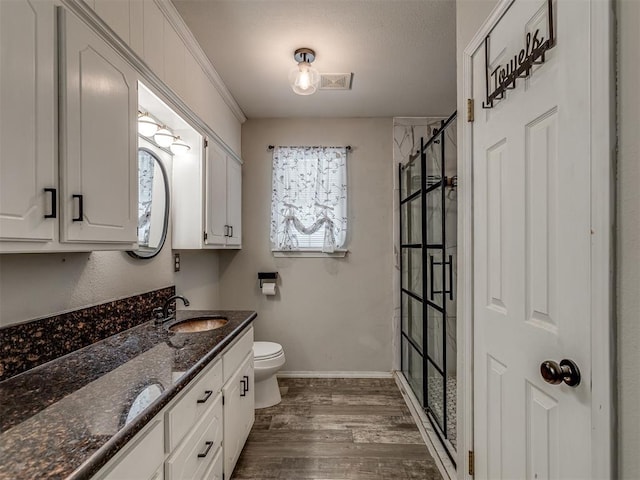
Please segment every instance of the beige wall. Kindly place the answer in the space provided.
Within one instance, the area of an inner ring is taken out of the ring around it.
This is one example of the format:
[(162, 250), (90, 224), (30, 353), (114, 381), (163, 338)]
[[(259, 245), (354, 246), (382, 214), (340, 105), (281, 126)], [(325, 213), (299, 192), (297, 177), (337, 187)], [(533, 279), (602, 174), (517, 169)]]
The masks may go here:
[(165, 247), (159, 256), (147, 261), (133, 259), (123, 252), (66, 253), (62, 254), (22, 254), (0, 255), (0, 327), (129, 296), (172, 285), (173, 281), (170, 249)]
[[(249, 308), (259, 312), (255, 327), (257, 340), (271, 340), (282, 344), (287, 358), (284, 371), (391, 371), (392, 298), (392, 195), (394, 170), (392, 164), (392, 123), (390, 119), (272, 119), (250, 120), (244, 124), (242, 133), (243, 169), (243, 250), (236, 252), (223, 252), (220, 257), (220, 300), (222, 308)], [(272, 157), (266, 146), (270, 145), (351, 145), (353, 149), (348, 158), (349, 254), (344, 258), (273, 258), (269, 243)], [(279, 294), (275, 297), (266, 297), (260, 294), (257, 277), (258, 271), (279, 271)]]
[(174, 275), (170, 236), (161, 253), (155, 258), (148, 260), (133, 259), (123, 252), (66, 253), (62, 254), (22, 254), (0, 255), (0, 327), (35, 319), (131, 296), (175, 284), (177, 291), (191, 300), (191, 309), (214, 309), (219, 307), (218, 282), (218, 253), (214, 251), (182, 251), (182, 271)]
[(619, 478), (640, 479), (640, 347), (640, 249), (640, 96), (638, 92), (640, 79), (640, 0), (617, 0), (618, 43), (618, 134), (619, 148), (617, 182), (617, 286), (618, 388)]

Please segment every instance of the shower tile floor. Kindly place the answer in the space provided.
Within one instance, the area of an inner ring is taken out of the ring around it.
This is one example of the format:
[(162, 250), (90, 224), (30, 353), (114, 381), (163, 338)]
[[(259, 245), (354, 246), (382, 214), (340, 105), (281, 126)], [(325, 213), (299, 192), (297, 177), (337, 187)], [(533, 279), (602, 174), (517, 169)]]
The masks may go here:
[[(447, 412), (447, 438), (453, 447), (456, 448), (457, 442), (456, 428), (457, 416), (457, 380), (456, 376), (449, 375), (447, 379), (447, 398), (446, 402)], [(436, 412), (442, 412), (442, 382), (437, 379), (431, 378), (429, 384), (430, 397), (432, 400), (431, 409)], [(438, 417), (439, 422), (441, 423), (440, 417)]]
[(239, 480), (274, 479), (311, 479), (340, 480), (353, 479), (372, 480), (387, 479), (400, 480), (404, 479), (441, 480), (441, 476), (393, 379), (279, 379), (283, 402), (271, 408), (256, 410), (255, 424), (231, 478)]

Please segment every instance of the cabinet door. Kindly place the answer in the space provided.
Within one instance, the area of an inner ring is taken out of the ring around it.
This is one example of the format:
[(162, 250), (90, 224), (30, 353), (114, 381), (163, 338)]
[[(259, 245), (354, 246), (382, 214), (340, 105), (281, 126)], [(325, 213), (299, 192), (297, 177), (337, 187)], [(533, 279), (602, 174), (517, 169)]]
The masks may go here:
[(223, 387), (224, 403), (224, 440), (223, 445), (225, 478), (230, 478), (234, 468), (254, 422), (255, 414), (253, 359), (253, 352), (250, 352), (236, 372)]
[(209, 142), (209, 146), (206, 149), (206, 203), (205, 208), (206, 220), (205, 224), (206, 230), (206, 234), (205, 245), (224, 245), (226, 242), (226, 196), (226, 154), (218, 145), (213, 142)]
[(210, 467), (205, 474), (203, 478), (207, 480), (223, 480), (223, 458), (222, 449), (219, 449)]
[(58, 220), (52, 215), (57, 207), (54, 201), (55, 192), (46, 192), (44, 188), (56, 188), (56, 127), (54, 67), (55, 57), (54, 6), (52, 2), (44, 0), (0, 0), (0, 102), (0, 239), (15, 240), (48, 241), (54, 240)]
[(158, 475), (158, 471), (162, 465), (164, 459), (163, 436), (163, 423), (161, 417), (152, 419), (150, 423), (146, 426), (104, 467), (95, 475), (94, 480), (160, 480), (164, 477)]
[(62, 217), (61, 240), (69, 242), (110, 242), (135, 243), (137, 239), (137, 162), (136, 157), (137, 135), (137, 77), (133, 68), (92, 30), (73, 15), (60, 9), (60, 45), (61, 141), (61, 157), (60, 161), (62, 189), (61, 203)]
[(242, 195), (242, 175), (241, 164), (232, 158), (227, 157), (227, 224), (231, 227), (230, 231), (231, 233), (227, 239), (227, 245), (240, 246), (242, 237), (241, 211)]

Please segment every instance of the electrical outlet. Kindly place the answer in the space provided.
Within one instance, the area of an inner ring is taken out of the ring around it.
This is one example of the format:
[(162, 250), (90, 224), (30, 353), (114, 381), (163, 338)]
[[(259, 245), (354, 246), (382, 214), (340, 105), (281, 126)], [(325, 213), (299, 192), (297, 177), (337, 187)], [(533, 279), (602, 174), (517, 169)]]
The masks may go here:
[(174, 253), (174, 272), (179, 272), (180, 270), (180, 254), (178, 253)]

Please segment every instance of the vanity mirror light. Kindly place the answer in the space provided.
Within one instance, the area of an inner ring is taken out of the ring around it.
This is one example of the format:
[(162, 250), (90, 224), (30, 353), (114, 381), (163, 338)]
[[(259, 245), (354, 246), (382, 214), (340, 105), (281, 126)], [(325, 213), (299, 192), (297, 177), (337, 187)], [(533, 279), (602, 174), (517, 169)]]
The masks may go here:
[(138, 250), (126, 252), (134, 258), (147, 259), (155, 257), (161, 250), (166, 240), (170, 210), (170, 187), (168, 175), (165, 163), (161, 157), (171, 157), (148, 142), (140, 140), (140, 146), (138, 150), (138, 180), (139, 184), (138, 197)]

